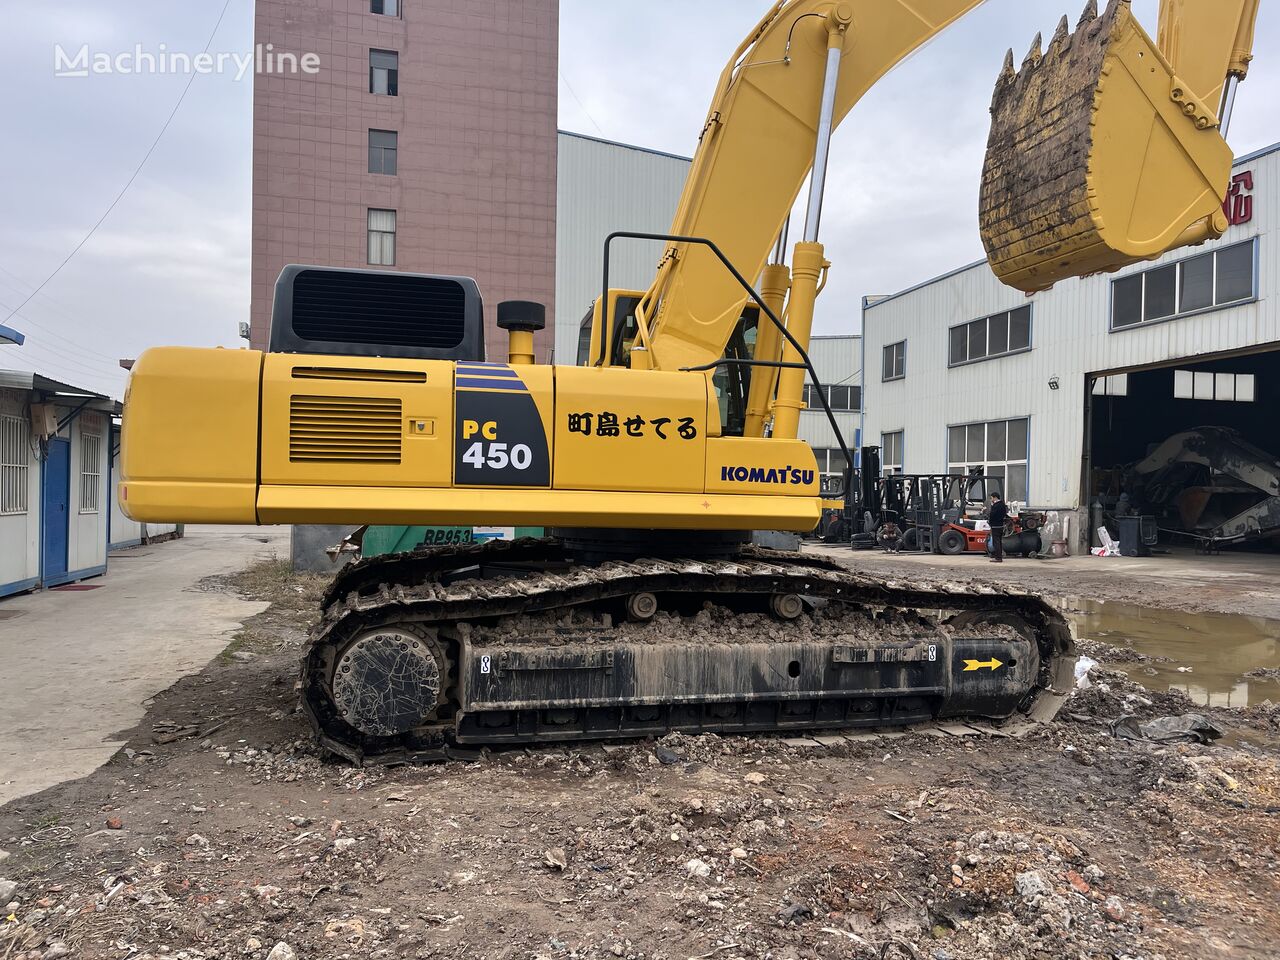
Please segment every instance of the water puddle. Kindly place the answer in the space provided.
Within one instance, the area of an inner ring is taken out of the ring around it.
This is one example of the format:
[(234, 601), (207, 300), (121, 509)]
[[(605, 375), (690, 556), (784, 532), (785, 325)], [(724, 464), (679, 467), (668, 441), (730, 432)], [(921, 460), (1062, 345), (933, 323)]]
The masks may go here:
[(1136, 662), (1104, 663), (1109, 668), (1121, 671), (1137, 682), (1153, 690), (1178, 689), (1189, 695), (1197, 703), (1205, 706), (1242, 707), (1280, 698), (1280, 681), (1245, 677), (1246, 672), (1260, 668), (1280, 668), (1280, 621), (1241, 615), (1213, 613), (1196, 614), (1070, 597), (1065, 605), (1078, 637), (1097, 640), (1153, 658)]

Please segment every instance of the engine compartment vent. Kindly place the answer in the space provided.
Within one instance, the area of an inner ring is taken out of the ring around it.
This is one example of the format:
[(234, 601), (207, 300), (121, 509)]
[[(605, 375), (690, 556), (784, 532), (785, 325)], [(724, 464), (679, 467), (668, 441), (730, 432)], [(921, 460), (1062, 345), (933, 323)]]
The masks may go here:
[(300, 367), (293, 367), (292, 374), (293, 379), (318, 379), (341, 380), (399, 382), (422, 383), (426, 382), (426, 373), (422, 371), (408, 371), (339, 367)]
[(399, 463), (401, 459), (401, 402), (399, 398), (378, 398), (323, 396), (293, 396), (290, 400), (289, 460), (296, 462), (342, 462)]
[(352, 269), (291, 264), (284, 267), (275, 285), (269, 341), (269, 351), (327, 356), (459, 360), (485, 359), (483, 306), (476, 282), (471, 278), (370, 269)]

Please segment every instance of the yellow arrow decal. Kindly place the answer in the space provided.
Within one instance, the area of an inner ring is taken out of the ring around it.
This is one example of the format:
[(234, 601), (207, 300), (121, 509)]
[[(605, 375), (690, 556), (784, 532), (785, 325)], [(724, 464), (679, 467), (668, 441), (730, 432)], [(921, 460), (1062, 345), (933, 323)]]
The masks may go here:
[(990, 661), (981, 661), (970, 659), (963, 660), (965, 664), (963, 672), (969, 672), (981, 669), (989, 669), (993, 671), (999, 667), (1003, 666), (1003, 662), (993, 657)]

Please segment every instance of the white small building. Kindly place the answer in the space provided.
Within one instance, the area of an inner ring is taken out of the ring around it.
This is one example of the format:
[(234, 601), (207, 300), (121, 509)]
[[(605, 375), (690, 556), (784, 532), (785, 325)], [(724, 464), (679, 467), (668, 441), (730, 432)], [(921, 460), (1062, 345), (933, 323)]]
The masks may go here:
[(1004, 478), (1007, 499), (1075, 513), (1071, 546), (1079, 551), (1089, 531), (1088, 505), (1115, 495), (1115, 476), (1175, 433), (1203, 426), (1226, 426), (1264, 450), (1280, 456), (1280, 429), (1274, 416), (1280, 396), (1280, 247), (1274, 228), (1280, 223), (1280, 148), (1279, 144), (1236, 160), (1226, 210), (1231, 225), (1222, 238), (1107, 274), (1062, 282), (1030, 297), (1000, 283), (983, 260), (888, 297), (864, 299), (865, 442), (881, 444), (883, 469), (909, 473), (962, 473), (975, 468)]
[(26, 371), (0, 370), (0, 597), (34, 589), (47, 588), (100, 575), (107, 571), (108, 551), (174, 536), (180, 530), (176, 524), (142, 524), (123, 515), (118, 502), (115, 481), (119, 471), (119, 405), (104, 395)]
[(49, 587), (102, 574), (106, 570), (109, 519), (112, 501), (109, 476), (112, 401), (105, 396), (26, 371), (0, 370), (0, 596), (40, 587)]

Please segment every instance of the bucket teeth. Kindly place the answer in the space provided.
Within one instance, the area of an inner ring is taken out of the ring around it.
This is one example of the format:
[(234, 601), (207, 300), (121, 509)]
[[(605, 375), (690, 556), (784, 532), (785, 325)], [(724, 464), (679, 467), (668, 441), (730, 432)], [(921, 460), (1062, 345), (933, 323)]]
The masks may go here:
[(1035, 36), (1029, 49), (1021, 65), (1021, 71), (1025, 71), (1029, 67), (1034, 67), (1043, 58), (1042, 49), (1042, 35), (1038, 32)]
[(1014, 66), (1014, 57), (1012, 48), (1009, 48), (1006, 53), (1002, 67), (997, 79), (997, 85), (1013, 81), (1016, 77), (1016, 72)]
[(1097, 0), (1087, 0), (1083, 11), (1077, 23), (1077, 29), (1087, 25), (1097, 18), (1098, 13)]
[(1049, 45), (1050, 54), (1056, 51), (1068, 37), (1068, 20), (1065, 13), (1061, 18), (1051, 38)]

